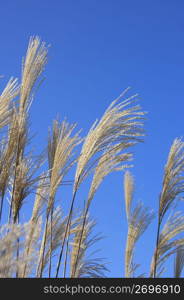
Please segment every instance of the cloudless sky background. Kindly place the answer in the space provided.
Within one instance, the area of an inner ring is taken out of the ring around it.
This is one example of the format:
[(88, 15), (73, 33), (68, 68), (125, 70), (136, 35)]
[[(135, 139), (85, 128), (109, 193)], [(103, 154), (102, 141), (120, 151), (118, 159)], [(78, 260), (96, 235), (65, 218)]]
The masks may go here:
[[(138, 1), (134, 0), (36, 0), (29, 1), (17, 0), (1, 1), (0, 8), (1, 12), (0, 23), (0, 72), (4, 77), (0, 82), (1, 90), (11, 75), (20, 76), (22, 57), (25, 52), (30, 35), (39, 35), (46, 43), (51, 45), (49, 52), (49, 61), (44, 74), (45, 80), (37, 94), (31, 110), (31, 127), (36, 136), (33, 143), (38, 150), (46, 146), (48, 128), (58, 114), (62, 120), (66, 115), (69, 122), (78, 122), (78, 129), (82, 128), (85, 135), (95, 119), (100, 117), (111, 101), (130, 85), (132, 88), (129, 94), (139, 93), (142, 109), (148, 112), (146, 126), (147, 135), (143, 144), (139, 144), (134, 150), (135, 155), (133, 172), (136, 182), (135, 201), (141, 200), (148, 206), (157, 211), (158, 205), (158, 197), (161, 187), (163, 170), (171, 144), (174, 138), (183, 136), (184, 132), (183, 114), (184, 104), (184, 2), (180, 0), (175, 1), (167, 0), (158, 1), (142, 0)], [(124, 276), (124, 253), (127, 227), (125, 215), (123, 191), (123, 174), (119, 173), (108, 176), (104, 182), (92, 203), (91, 214), (97, 221), (97, 231), (102, 232), (105, 237), (99, 244), (101, 251), (98, 255), (106, 258), (110, 263), (110, 272), (107, 276), (116, 277)], [(138, 243), (135, 261), (141, 264), (138, 274), (148, 272), (155, 241), (156, 225), (156, 219)], [(171, 269), (167, 275), (172, 275)]]

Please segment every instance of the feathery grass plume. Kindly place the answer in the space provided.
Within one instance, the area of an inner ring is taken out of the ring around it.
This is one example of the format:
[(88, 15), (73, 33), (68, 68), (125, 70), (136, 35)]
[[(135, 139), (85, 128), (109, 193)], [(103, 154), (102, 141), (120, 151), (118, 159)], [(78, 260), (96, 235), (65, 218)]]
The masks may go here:
[(156, 267), (157, 272), (154, 277), (158, 277), (158, 271), (159, 273), (161, 269), (162, 270), (164, 262), (173, 254), (177, 252), (178, 246), (182, 246), (184, 243), (184, 238), (180, 237), (180, 234), (184, 232), (184, 217), (181, 212), (176, 212), (169, 217), (162, 230), (159, 236), (159, 239), (157, 247), (155, 250), (154, 256), (152, 260), (150, 277), (153, 277), (155, 269), (155, 255), (157, 255), (157, 269)]
[(184, 170), (184, 142), (180, 139), (176, 138), (173, 143), (170, 149), (167, 162), (165, 168), (162, 189), (159, 199), (159, 208), (158, 223), (156, 241), (156, 246), (154, 256), (154, 260), (152, 263), (152, 269), (151, 273), (155, 278), (157, 271), (157, 264), (159, 240), (160, 230), (163, 219), (166, 213), (171, 206), (179, 195), (184, 192), (184, 178), (183, 174)]
[[(140, 110), (140, 106), (139, 105), (128, 107), (134, 102), (137, 95), (135, 95), (119, 103), (117, 102), (124, 96), (128, 89), (127, 89), (115, 100), (111, 104), (105, 112), (100, 121), (96, 121), (90, 129), (88, 134), (85, 139), (78, 162), (75, 177), (74, 189), (75, 191), (87, 175), (91, 168), (94, 167), (95, 162), (96, 161), (91, 162), (91, 160), (95, 155), (104, 150), (109, 151), (117, 145), (118, 149), (123, 151), (126, 143), (130, 143), (130, 147), (140, 141), (141, 141), (140, 136), (143, 136), (143, 131), (141, 127), (143, 125), (142, 120), (145, 113)], [(97, 158), (96, 162), (98, 162)]]
[(0, 221), (1, 219), (3, 207), (4, 197), (7, 190), (10, 177), (12, 173), (13, 164), (14, 158), (15, 160), (16, 141), (16, 137), (14, 129), (16, 125), (17, 121), (15, 117), (15, 113), (12, 116), (12, 121), (9, 126), (7, 133), (7, 136), (3, 142), (2, 140), (2, 144), (0, 152), (0, 194), (1, 198), (0, 211)]
[(22, 79), (21, 84), (19, 105), (20, 112), (24, 112), (28, 110), (32, 100), (32, 95), (33, 89), (38, 78), (41, 74), (43, 71), (46, 64), (47, 60), (48, 47), (46, 47), (45, 43), (40, 41), (39, 37), (31, 37), (29, 43), (25, 59), (23, 60), (22, 69)]
[(17, 129), (15, 134), (17, 139), (15, 158), (14, 170), (13, 175), (13, 181), (12, 186), (13, 186), (11, 203), (10, 208), (9, 220), (10, 220), (13, 206), (13, 202), (17, 202), (14, 199), (15, 192), (15, 188), (17, 177), (21, 177), (22, 174), (18, 173), (22, 171), (20, 166), (24, 160), (24, 154), (25, 148), (27, 144), (28, 127), (27, 123), (28, 117), (28, 111), (31, 104), (33, 94), (32, 96), (33, 89), (38, 78), (42, 72), (46, 63), (47, 57), (47, 49), (44, 43), (41, 43), (38, 37), (32, 37), (30, 40), (25, 59), (23, 63), (22, 70), (22, 78), (20, 88), (20, 92), (19, 96), (18, 107), (14, 109), (14, 112), (17, 116)]
[(133, 259), (135, 246), (137, 242), (140, 237), (145, 231), (151, 222), (154, 216), (153, 212), (147, 209), (149, 208), (145, 207), (144, 207), (142, 203), (138, 203), (135, 207), (136, 208), (132, 209), (132, 205), (134, 189), (134, 180), (132, 174), (128, 171), (126, 171), (124, 177), (124, 191), (125, 201), (126, 213), (128, 224), (128, 230), (126, 246), (125, 255), (125, 277), (133, 277), (133, 275), (138, 266), (138, 265), (134, 264)]
[(174, 278), (180, 278), (182, 273), (182, 271), (184, 267), (184, 246), (182, 245), (183, 246), (178, 246), (176, 252), (174, 263)]
[(10, 123), (10, 118), (12, 115), (13, 109), (13, 105), (12, 100), (15, 99), (18, 94), (19, 94), (20, 88), (18, 85), (18, 83), (17, 79), (15, 79), (11, 78), (7, 84), (5, 88), (0, 96), (0, 129)]
[(80, 278), (81, 277), (91, 277), (96, 278), (101, 277), (105, 277), (105, 272), (108, 271), (108, 270), (102, 260), (97, 258), (91, 259), (88, 258), (86, 253), (93, 244), (97, 242), (102, 238), (98, 235), (91, 238), (91, 234), (96, 223), (92, 220), (89, 219), (88, 215), (85, 223), (85, 227), (83, 232), (82, 241), (80, 249), (79, 256), (78, 254), (80, 238), (81, 234), (81, 230), (83, 222), (83, 218), (81, 218), (81, 220), (78, 225), (73, 232), (74, 232), (74, 235), (73, 240), (71, 243), (72, 248), (71, 250), (70, 273), (70, 277)]
[(3, 207), (4, 197), (8, 184), (9, 176), (12, 170), (12, 165), (15, 154), (15, 150), (16, 142), (17, 137), (15, 133), (15, 124), (17, 121), (15, 117), (12, 100), (18, 95), (20, 89), (17, 83), (17, 79), (11, 78), (8, 83), (6, 87), (0, 97), (0, 102), (1, 106), (0, 111), (0, 130), (4, 126), (9, 125), (7, 132), (3, 142), (2, 141), (2, 146), (0, 156), (0, 194), (1, 198), (0, 207), (0, 219), (1, 221), (2, 211)]
[(184, 142), (181, 141), (183, 140), (176, 138), (178, 139), (175, 139), (171, 147), (168, 158), (167, 163), (165, 167), (165, 171), (164, 176), (162, 191), (160, 197), (159, 214), (161, 219), (161, 221), (166, 212), (178, 195), (184, 191), (184, 176), (182, 176), (182, 174), (184, 170)]
[(81, 141), (79, 136), (79, 132), (74, 135), (73, 137), (71, 136), (76, 126), (75, 124), (70, 124), (64, 121), (60, 124), (55, 120), (53, 124), (53, 128), (52, 132), (49, 137), (48, 146), (48, 159), (49, 165), (50, 187), (50, 194), (48, 206), (48, 212), (50, 212), (54, 199), (57, 189), (62, 182), (64, 177), (76, 161), (76, 158), (72, 158), (74, 149)]
[(125, 257), (125, 277), (129, 278), (134, 276), (134, 272), (137, 267), (133, 262), (133, 258), (134, 254), (135, 246), (138, 240), (145, 231), (151, 222), (153, 218), (153, 213), (146, 208), (148, 207), (144, 207), (142, 203), (138, 203), (134, 209), (130, 212), (129, 213), (128, 226), (128, 230), (126, 246)]

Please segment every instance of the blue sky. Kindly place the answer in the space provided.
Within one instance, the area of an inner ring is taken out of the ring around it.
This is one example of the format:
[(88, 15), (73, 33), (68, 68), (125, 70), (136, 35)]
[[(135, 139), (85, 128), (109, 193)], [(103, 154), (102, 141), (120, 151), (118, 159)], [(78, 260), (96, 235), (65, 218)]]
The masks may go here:
[[(49, 52), (49, 61), (44, 75), (45, 80), (36, 96), (31, 112), (32, 130), (37, 134), (33, 143), (37, 149), (45, 147), (48, 129), (57, 114), (62, 119), (66, 116), (69, 122), (78, 122), (78, 128), (83, 128), (84, 135), (95, 119), (100, 117), (110, 102), (120, 94), (126, 87), (131, 86), (131, 94), (139, 93), (141, 106), (148, 112), (146, 126), (147, 135), (144, 144), (139, 145), (134, 149), (135, 157), (133, 173), (136, 180), (136, 191), (135, 200), (141, 200), (156, 211), (158, 206), (158, 196), (160, 191), (163, 171), (169, 149), (174, 138), (183, 136), (184, 130), (183, 118), (184, 100), (184, 20), (183, 16), (184, 4), (182, 0), (175, 1), (167, 0), (158, 1), (134, 0), (69, 0), (39, 1), (7, 0), (1, 2), (0, 35), (1, 39), (0, 54), (0, 74), (5, 75), (0, 84), (1, 89), (11, 75), (19, 77), (21, 69), (21, 59), (25, 52), (30, 35), (38, 35), (51, 46)], [(125, 216), (122, 181), (123, 177), (121, 173), (108, 176), (97, 194), (92, 205), (91, 212), (98, 222), (97, 230), (103, 233), (105, 239), (98, 246), (102, 248), (101, 255), (111, 262), (110, 267), (110, 277), (122, 277), (124, 265), (124, 250), (127, 226)], [(138, 245), (136, 258), (137, 262), (142, 264), (140, 272), (148, 270), (155, 240), (155, 233), (156, 223), (154, 222)]]

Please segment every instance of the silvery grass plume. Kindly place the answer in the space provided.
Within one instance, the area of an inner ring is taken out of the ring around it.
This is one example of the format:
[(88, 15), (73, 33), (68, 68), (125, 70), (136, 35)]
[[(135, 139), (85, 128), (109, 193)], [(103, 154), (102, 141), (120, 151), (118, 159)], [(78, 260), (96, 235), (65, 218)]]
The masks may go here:
[(165, 167), (165, 171), (164, 176), (163, 185), (160, 197), (159, 206), (159, 214), (161, 219), (161, 221), (164, 216), (166, 212), (169, 208), (178, 195), (184, 191), (184, 178), (182, 174), (184, 170), (184, 144), (181, 139), (176, 138), (178, 139), (175, 139), (171, 147), (168, 158), (167, 163)]
[(181, 276), (182, 271), (184, 267), (184, 246), (182, 245), (183, 246), (178, 246), (178, 249), (177, 247), (174, 263), (174, 278), (180, 278)]
[[(131, 155), (129, 153), (123, 155), (122, 152), (126, 151), (135, 144), (141, 141), (141, 137), (145, 134), (142, 128), (145, 113), (142, 112), (139, 105), (131, 106), (135, 101), (137, 94), (127, 99), (120, 101), (126, 93), (128, 89), (127, 89), (115, 100), (111, 104), (105, 112), (101, 119), (93, 124), (86, 137), (82, 146), (82, 149), (77, 163), (77, 167), (75, 177), (73, 193), (73, 197), (71, 205), (69, 223), (66, 229), (66, 232), (70, 226), (70, 219), (72, 216), (72, 212), (77, 191), (84, 180), (92, 171), (96, 172), (92, 185), (85, 210), (85, 216), (87, 213), (88, 207), (97, 188), (106, 175), (107, 175), (116, 168), (119, 163), (129, 161)], [(56, 278), (58, 276), (64, 245), (62, 245), (62, 248), (58, 262), (58, 266), (56, 274)]]
[(16, 142), (16, 136), (14, 130), (14, 126), (16, 121), (14, 118), (14, 113), (12, 117), (13, 118), (12, 122), (9, 127), (7, 131), (7, 136), (1, 141), (0, 156), (0, 200), (0, 220), (1, 220), (3, 209), (4, 198), (8, 188), (9, 182), (12, 172), (13, 164), (15, 156)]
[[(135, 102), (137, 95), (133, 95), (133, 96), (127, 99), (120, 101), (128, 90), (127, 88), (116, 100), (114, 100), (105, 112), (100, 121), (96, 121), (92, 126), (84, 141), (81, 152), (78, 162), (75, 177), (74, 192), (86, 177), (91, 169), (93, 169), (100, 158), (101, 157), (100, 153), (104, 151), (109, 152), (113, 151), (118, 148), (119, 152), (124, 150), (129, 147), (135, 145), (139, 141), (141, 141), (140, 137), (144, 135), (142, 128), (143, 124), (142, 121), (144, 118), (145, 113), (141, 111), (140, 105), (130, 106), (130, 105)], [(90, 161), (95, 158), (94, 155), (98, 155), (97, 160)]]
[(164, 176), (163, 180), (162, 189), (159, 199), (158, 225), (155, 251), (154, 255), (154, 259), (152, 262), (152, 266), (151, 273), (154, 278), (157, 273), (157, 268), (159, 253), (160, 228), (163, 221), (164, 216), (171, 206), (176, 200), (178, 196), (184, 192), (184, 178), (183, 174), (184, 170), (184, 142), (180, 139), (176, 138), (173, 142), (172, 146), (171, 146), (167, 161), (164, 172)]
[(93, 220), (90, 220), (89, 215), (88, 215), (86, 219), (85, 226), (83, 231), (82, 242), (81, 240), (80, 252), (79, 250), (79, 246), (81, 235), (81, 229), (83, 225), (83, 218), (85, 217), (81, 217), (81, 219), (79, 223), (75, 228), (73, 231), (74, 235), (73, 240), (71, 243), (71, 248), (70, 271), (70, 278), (93, 277), (91, 278), (105, 277), (105, 274), (108, 270), (105, 263), (104, 263), (102, 259), (96, 258), (89, 258), (87, 254), (87, 251), (89, 251), (90, 247), (100, 240), (102, 237), (98, 235), (94, 236), (91, 236), (93, 229), (96, 224)]
[(14, 105), (13, 101), (19, 93), (19, 87), (16, 79), (11, 78), (8, 83), (4, 90), (0, 96), (0, 129), (2, 130), (8, 124), (8, 128), (7, 133), (1, 141), (0, 158), (0, 198), (1, 196), (0, 205), (0, 219), (1, 221), (3, 207), (4, 197), (7, 189), (9, 177), (14, 157), (14, 153), (16, 141), (16, 136), (12, 125), (14, 122), (13, 105)]
[[(29, 43), (25, 59), (23, 60), (22, 69), (22, 75), (19, 94), (18, 105), (14, 107), (14, 118), (16, 121), (16, 126), (14, 126), (14, 132), (16, 136), (16, 145), (14, 165), (13, 172), (13, 184), (12, 195), (10, 207), (9, 222), (12, 215), (13, 206), (16, 201), (16, 195), (15, 187), (18, 188), (19, 180), (22, 175), (22, 168), (25, 161), (25, 149), (27, 145), (28, 141), (28, 122), (27, 124), (29, 108), (32, 102), (33, 96), (33, 92), (36, 83), (43, 70), (47, 60), (47, 48), (43, 42), (42, 44), (38, 37), (32, 37)], [(19, 211), (13, 217), (13, 221), (16, 222)]]
[(134, 277), (134, 273), (138, 266), (138, 265), (134, 264), (133, 260), (135, 249), (136, 244), (139, 239), (141, 236), (145, 231), (151, 222), (154, 216), (153, 212), (151, 211), (146, 207), (144, 207), (142, 203), (138, 203), (132, 210), (132, 204), (134, 188), (134, 181), (133, 177), (129, 171), (125, 171), (124, 182), (124, 190), (125, 202), (126, 212), (128, 224), (128, 230), (126, 246), (125, 255), (125, 277)]
[(56, 192), (60, 184), (64, 183), (63, 180), (66, 175), (76, 161), (76, 159), (74, 156), (74, 151), (75, 147), (81, 143), (81, 139), (78, 132), (72, 136), (74, 130), (77, 124), (70, 124), (64, 121), (60, 124), (55, 119), (53, 126), (52, 132), (50, 132), (48, 144), (48, 159), (49, 167), (50, 189), (50, 193), (48, 207), (48, 211), (50, 211), (52, 207)]
[[(159, 235), (159, 239), (158, 243), (157, 248), (154, 255), (157, 254), (157, 272), (154, 277), (158, 277), (165, 271), (164, 264), (169, 257), (174, 254), (178, 251), (178, 247), (184, 245), (184, 238), (180, 236), (184, 231), (184, 217), (181, 212), (176, 212), (170, 216), (164, 226)], [(151, 277), (153, 277), (154, 271), (154, 267), (155, 257), (153, 257), (151, 267)]]
[(11, 100), (15, 100), (15, 99), (18, 95), (20, 91), (20, 88), (18, 84), (18, 80), (16, 79), (11, 78), (3, 91), (0, 96), (0, 129), (2, 129), (2, 128), (10, 123), (13, 111), (13, 101)]
[(20, 113), (27, 111), (29, 108), (32, 100), (33, 94), (33, 90), (37, 81), (39, 77), (42, 73), (47, 62), (47, 59), (48, 47), (46, 47), (45, 43), (40, 41), (39, 37), (31, 37), (29, 43), (25, 59), (23, 59), (22, 68), (22, 78), (21, 83), (20, 96), (19, 105)]

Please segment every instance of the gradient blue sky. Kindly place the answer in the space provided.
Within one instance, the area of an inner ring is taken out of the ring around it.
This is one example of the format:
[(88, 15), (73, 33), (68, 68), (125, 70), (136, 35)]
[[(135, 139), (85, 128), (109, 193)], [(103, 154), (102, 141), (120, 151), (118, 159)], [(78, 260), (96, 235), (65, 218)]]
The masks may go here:
[[(137, 186), (135, 200), (142, 200), (147, 205), (157, 210), (158, 198), (162, 179), (163, 169), (171, 143), (175, 137), (181, 137), (184, 132), (183, 116), (184, 102), (184, 2), (180, 0), (175, 1), (167, 0), (157, 1), (137, 0), (36, 0), (29, 1), (17, 0), (1, 1), (0, 8), (1, 12), (0, 23), (0, 74), (5, 75), (0, 84), (1, 89), (11, 75), (20, 76), (21, 59), (25, 52), (30, 35), (38, 35), (45, 41), (51, 45), (49, 53), (49, 62), (44, 74), (46, 78), (37, 95), (31, 111), (33, 132), (37, 133), (33, 144), (39, 149), (45, 146), (48, 128), (58, 113), (62, 120), (66, 116), (70, 122), (77, 122), (85, 134), (95, 119), (100, 117), (111, 101), (116, 97), (128, 86), (132, 87), (131, 93), (139, 93), (141, 106), (148, 112), (148, 119), (146, 123), (147, 134), (144, 144), (139, 145), (134, 149), (135, 157), (133, 173), (135, 177)], [(109, 267), (111, 271), (109, 276), (116, 277), (122, 277), (124, 265), (124, 250), (127, 226), (125, 216), (122, 181), (124, 177), (119, 173), (108, 177), (97, 194), (92, 205), (91, 213), (97, 220), (98, 224), (97, 229), (104, 234), (105, 238), (98, 246), (102, 248), (101, 255), (111, 262)], [(155, 221), (137, 246), (136, 262), (141, 264), (140, 273), (148, 270), (155, 240)]]

